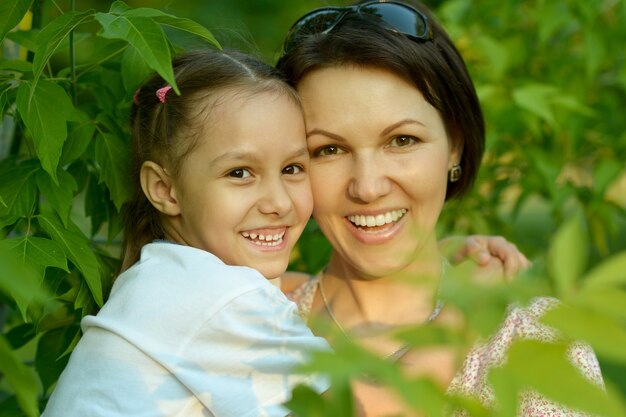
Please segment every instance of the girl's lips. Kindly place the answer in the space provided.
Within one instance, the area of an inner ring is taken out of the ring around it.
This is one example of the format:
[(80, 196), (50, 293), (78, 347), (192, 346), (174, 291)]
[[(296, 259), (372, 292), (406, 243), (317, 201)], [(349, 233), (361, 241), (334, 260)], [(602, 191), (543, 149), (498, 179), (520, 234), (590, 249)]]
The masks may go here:
[[(402, 228), (404, 223), (403, 218), (408, 211), (404, 209), (382, 213), (374, 216), (372, 215), (367, 216), (363, 215), (352, 215), (345, 218), (348, 229), (355, 238), (362, 243), (370, 245), (374, 245), (383, 244), (391, 240)], [(368, 226), (366, 224), (377, 224), (379, 225)], [(395, 215), (396, 220), (392, 220)], [(365, 216), (365, 221), (362, 220)]]

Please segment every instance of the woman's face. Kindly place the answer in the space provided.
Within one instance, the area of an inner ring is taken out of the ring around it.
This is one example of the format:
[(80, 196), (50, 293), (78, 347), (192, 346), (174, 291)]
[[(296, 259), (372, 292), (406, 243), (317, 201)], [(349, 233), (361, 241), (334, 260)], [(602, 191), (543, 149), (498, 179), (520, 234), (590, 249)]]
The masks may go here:
[(437, 253), (434, 229), (445, 199), (448, 170), (461, 159), (457, 151), (452, 149), (440, 115), (413, 85), (389, 71), (372, 67), (339, 66), (315, 70), (306, 75), (297, 86), (304, 108), (309, 153), (312, 157), (310, 174), (314, 201), (314, 217), (334, 248), (333, 260), (362, 278), (376, 278), (400, 272), (423, 260), (431, 263)]

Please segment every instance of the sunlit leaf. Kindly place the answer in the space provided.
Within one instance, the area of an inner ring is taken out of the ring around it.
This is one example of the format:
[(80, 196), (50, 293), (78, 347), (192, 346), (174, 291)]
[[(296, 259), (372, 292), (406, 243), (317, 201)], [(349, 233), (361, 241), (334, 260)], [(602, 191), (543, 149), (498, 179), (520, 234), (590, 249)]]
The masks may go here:
[(612, 256), (591, 270), (583, 279), (583, 288), (588, 289), (610, 288), (612, 287), (626, 284), (626, 251)]
[(103, 302), (102, 286), (100, 277), (99, 264), (89, 244), (88, 240), (80, 230), (69, 220), (67, 229), (56, 217), (40, 214), (37, 218), (41, 226), (50, 236), (54, 240), (60, 244), (64, 251), (66, 256), (76, 265), (83, 275), (97, 304), (101, 306)]
[(130, 184), (129, 180), (130, 160), (130, 156), (128, 150), (128, 145), (120, 138), (111, 134), (105, 133), (97, 137), (96, 148), (96, 159), (100, 166), (100, 180), (106, 184), (110, 191), (111, 197), (119, 211), (122, 205), (130, 197)]
[(46, 25), (39, 33), (36, 39), (37, 47), (33, 62), (33, 67), (34, 77), (33, 84), (37, 84), (39, 78), (43, 70), (52, 56), (56, 51), (67, 36), (79, 25), (90, 20), (93, 16), (93, 12), (89, 11), (81, 12), (75, 11), (65, 13)]
[(0, 70), (7, 71), (13, 71), (17, 72), (28, 73), (32, 71), (32, 63), (25, 61), (21, 60), (17, 60), (0, 59)]
[(589, 289), (581, 291), (567, 301), (577, 306), (611, 316), (617, 320), (621, 320), (626, 324), (626, 291), (622, 289), (607, 287), (609, 288)]
[[(577, 369), (567, 359), (567, 346), (560, 344), (549, 344), (536, 341), (522, 340), (513, 343), (509, 350), (507, 361), (503, 367), (491, 369), (489, 380), (500, 388), (497, 390), (498, 398), (505, 391), (502, 386), (508, 386), (508, 404), (516, 404), (519, 397), (514, 399), (512, 394), (521, 389), (531, 388), (535, 391), (553, 401), (574, 409), (585, 411), (595, 415), (617, 417), (625, 415), (624, 407), (618, 399), (607, 395), (603, 389), (585, 379)], [(517, 415), (517, 413), (512, 413), (503, 415)]]
[(171, 64), (171, 56), (168, 43), (164, 33), (159, 24), (149, 18), (143, 17), (134, 17), (120, 16), (104, 13), (97, 13), (96, 18), (103, 28), (100, 36), (111, 39), (120, 39), (124, 40), (134, 47), (141, 55), (149, 67), (159, 73), (173, 88), (178, 95), (179, 91), (174, 79), (173, 70)]
[(56, 177), (57, 169), (63, 146), (67, 136), (67, 121), (74, 117), (74, 108), (69, 97), (63, 88), (53, 82), (42, 80), (37, 84), (33, 91), (31, 82), (24, 82), (19, 86), (16, 104), (21, 116), (32, 135), (37, 155), (45, 171), (49, 173), (55, 182), (58, 182)]
[(29, 417), (39, 417), (37, 378), (32, 370), (23, 364), (21, 360), (4, 338), (4, 336), (0, 335), (0, 369), (2, 369), (3, 377), (11, 387), (15, 393), (18, 402), (23, 412)]
[(18, 25), (30, 7), (32, 0), (3, 0), (0, 4), (0, 40), (4, 39), (5, 35), (11, 30)]
[(577, 280), (582, 274), (587, 264), (588, 252), (588, 242), (587, 237), (583, 229), (582, 221), (579, 216), (573, 216), (559, 229), (555, 235), (548, 254), (548, 266), (557, 286), (562, 294), (569, 292), (575, 285)]
[(616, 320), (609, 316), (587, 308), (569, 306), (562, 304), (550, 310), (542, 317), (541, 321), (558, 330), (572, 340), (581, 340), (590, 344), (598, 355), (619, 363), (626, 364), (626, 350), (622, 347), (626, 346), (626, 330), (621, 321)]

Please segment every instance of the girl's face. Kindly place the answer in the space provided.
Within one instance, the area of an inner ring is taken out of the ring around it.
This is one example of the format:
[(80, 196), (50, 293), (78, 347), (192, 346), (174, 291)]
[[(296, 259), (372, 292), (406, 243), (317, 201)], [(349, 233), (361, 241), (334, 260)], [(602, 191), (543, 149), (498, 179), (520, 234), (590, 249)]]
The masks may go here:
[(180, 210), (177, 229), (185, 244), (211, 252), (227, 264), (253, 267), (267, 278), (279, 277), (286, 270), (291, 251), (311, 214), (312, 200), (309, 178), (309, 163), (302, 112), (287, 94), (265, 92), (252, 95), (229, 93), (215, 104), (207, 105), (211, 112), (199, 144), (186, 159), (177, 178), (172, 182)]
[(345, 66), (317, 69), (306, 75), (297, 86), (305, 112), (307, 144), (311, 158), (311, 181), (315, 205), (313, 215), (334, 248), (333, 261), (362, 278), (376, 278), (400, 272), (422, 260), (431, 261), (437, 256), (435, 226), (445, 199), (448, 170), (460, 160), (458, 152), (452, 149), (439, 112), (428, 103), (414, 86), (389, 71), (372, 67)]

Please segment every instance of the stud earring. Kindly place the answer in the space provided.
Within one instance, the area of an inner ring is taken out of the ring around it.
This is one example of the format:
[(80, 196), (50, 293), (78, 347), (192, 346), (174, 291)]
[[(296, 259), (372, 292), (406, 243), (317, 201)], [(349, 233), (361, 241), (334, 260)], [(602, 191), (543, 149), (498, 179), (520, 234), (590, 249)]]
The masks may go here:
[(450, 182), (454, 182), (458, 181), (461, 177), (462, 173), (462, 169), (460, 165), (459, 164), (455, 164), (449, 171), (449, 180)]

